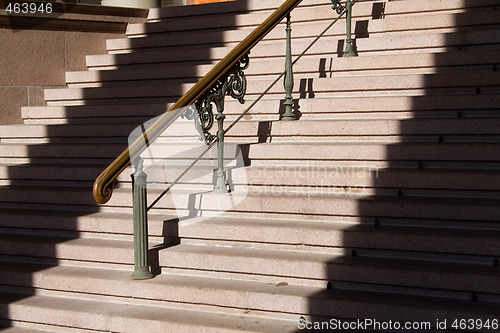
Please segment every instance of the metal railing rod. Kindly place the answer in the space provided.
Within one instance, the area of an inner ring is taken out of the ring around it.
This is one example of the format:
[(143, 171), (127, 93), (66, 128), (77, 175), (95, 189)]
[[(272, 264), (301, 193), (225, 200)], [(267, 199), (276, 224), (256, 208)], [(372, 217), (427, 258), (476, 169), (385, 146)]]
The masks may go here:
[(218, 140), (214, 140), (214, 141), (210, 143), (202, 153), (184, 170), (163, 192), (148, 206), (147, 211), (148, 211), (153, 208), (156, 203), (180, 180), (189, 170), (191, 170), (194, 165), (210, 150), (217, 141)]

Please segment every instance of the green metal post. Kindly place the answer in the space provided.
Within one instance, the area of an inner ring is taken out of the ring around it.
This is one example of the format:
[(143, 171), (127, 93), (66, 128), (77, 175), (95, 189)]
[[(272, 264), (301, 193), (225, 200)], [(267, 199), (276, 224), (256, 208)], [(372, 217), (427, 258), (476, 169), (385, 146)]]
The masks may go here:
[(350, 57), (357, 56), (357, 54), (353, 46), (353, 42), (351, 34), (352, 20), (352, 12), (353, 0), (346, 0), (346, 45), (345, 50), (343, 54), (343, 57)]
[(217, 145), (218, 159), (218, 164), (217, 177), (216, 184), (213, 191), (215, 193), (228, 193), (225, 179), (224, 170), (224, 135), (223, 122), (225, 118), (223, 111), (224, 96), (223, 94), (221, 106), (217, 108), (218, 112), (216, 117), (218, 125), (217, 137), (218, 139)]
[(292, 111), (292, 104), (293, 106), (292, 96), (293, 84), (294, 86), (293, 77), (292, 59), (291, 50), (291, 21), (290, 14), (288, 14), (286, 24), (286, 57), (285, 66), (284, 87), (286, 95), (284, 104), (285, 106), (285, 112), (282, 117), (282, 120), (296, 120), (296, 118)]
[(132, 176), (133, 204), (133, 218), (134, 240), (134, 272), (130, 278), (138, 280), (152, 278), (153, 276), (149, 269), (148, 258), (148, 241), (147, 218), (147, 204), (146, 181), (147, 175), (143, 171), (143, 161), (140, 157), (135, 167), (135, 172)]

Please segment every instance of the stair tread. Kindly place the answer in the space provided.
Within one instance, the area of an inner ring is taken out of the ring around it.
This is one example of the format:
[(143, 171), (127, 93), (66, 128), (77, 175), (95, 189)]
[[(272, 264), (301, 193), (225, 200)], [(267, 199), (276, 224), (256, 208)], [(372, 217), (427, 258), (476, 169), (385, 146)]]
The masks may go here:
[[(117, 303), (36, 295), (32, 297), (28, 297), (18, 294), (10, 294), (4, 293), (0, 303), (8, 304), (11, 309), (26, 308), (32, 312), (40, 314), (41, 311), (47, 313), (49, 309), (53, 311), (38, 319), (46, 324), (59, 325), (66, 327), (78, 327), (82, 329), (89, 329), (119, 331), (140, 331), (146, 327), (153, 330), (159, 328), (173, 330), (181, 332), (189, 332), (202, 326), (206, 331), (221, 332), (234, 332), (243, 330), (251, 332), (266, 332), (277, 331), (281, 328), (291, 332), (292, 328), (296, 328), (296, 322), (258, 317), (220, 313), (215, 316), (209, 312), (144, 305), (137, 305), (122, 303)], [(18, 319), (19, 314), (11, 314), (11, 319)], [(54, 311), (60, 315), (53, 315)]]
[(28, 329), (17, 327), (4, 327), (0, 326), (0, 330), (4, 333), (39, 333), (48, 332), (44, 330), (38, 330)]

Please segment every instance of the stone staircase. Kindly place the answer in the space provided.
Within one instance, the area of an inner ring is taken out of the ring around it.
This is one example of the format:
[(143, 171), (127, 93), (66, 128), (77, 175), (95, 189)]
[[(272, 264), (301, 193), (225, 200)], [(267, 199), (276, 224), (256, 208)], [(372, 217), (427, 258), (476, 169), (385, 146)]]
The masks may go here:
[[(227, 136), (225, 141), (239, 144), (247, 165), (232, 170), (232, 195), (245, 197), (239, 205), (221, 215), (194, 224), (189, 200), (175, 212), (172, 196), (167, 195), (149, 215), (150, 259), (155, 279), (132, 281), (133, 259), (130, 168), (122, 172), (110, 203), (99, 207), (92, 199), (91, 187), (96, 177), (127, 145), (128, 134), (138, 125), (162, 113), (282, 2), (278, 1), (242, 1), (151, 10), (147, 24), (129, 24), (126, 39), (107, 40), (107, 55), (87, 55), (88, 72), (67, 72), (67, 88), (45, 90), (46, 106), (22, 108), (24, 124), (0, 127), (0, 290), (0, 322), (6, 332), (299, 332), (301, 316), (308, 322), (363, 320), (428, 323), (434, 327), (446, 319), (448, 331), (496, 331), (479, 327), (452, 329), (454, 319), (499, 320), (500, 306), (500, 197), (500, 112), (500, 0), (360, 1), (353, 7), (358, 58), (341, 58), (346, 21), (340, 20), (295, 67), (294, 109), (299, 121), (280, 122), (284, 93), (278, 84)], [(282, 23), (251, 51), (245, 106), (227, 97), (225, 113), (231, 121), (284, 69), (284, 27)], [(300, 52), (335, 16), (329, 1), (307, 0), (292, 12), (293, 54)], [(162, 147), (184, 149), (183, 133), (194, 124), (180, 120), (177, 132)], [(180, 188), (205, 190), (211, 187), (212, 174), (194, 183), (185, 181)], [(162, 191), (155, 188), (148, 190), (150, 202)], [(367, 327), (373, 331), (402, 331), (383, 327)]]

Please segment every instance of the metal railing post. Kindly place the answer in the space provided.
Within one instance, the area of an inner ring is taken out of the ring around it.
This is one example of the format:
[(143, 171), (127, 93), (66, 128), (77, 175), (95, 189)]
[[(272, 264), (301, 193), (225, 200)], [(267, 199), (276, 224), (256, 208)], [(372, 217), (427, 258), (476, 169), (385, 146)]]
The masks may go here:
[(218, 125), (217, 137), (218, 143), (217, 141), (218, 164), (217, 177), (216, 184), (213, 191), (215, 193), (228, 193), (225, 179), (224, 168), (224, 134), (223, 123), (225, 116), (222, 111), (223, 108), (219, 109), (218, 107), (218, 112), (216, 118)]
[(143, 169), (143, 160), (139, 157), (137, 163), (135, 166), (135, 173), (131, 174), (132, 180), (133, 202), (133, 220), (134, 242), (134, 272), (131, 277), (133, 279), (148, 279), (153, 277), (153, 274), (149, 271), (148, 256), (147, 204), (146, 182), (147, 176)]
[(285, 111), (281, 119), (284, 120), (296, 120), (296, 118), (292, 111), (292, 107), (293, 103), (292, 98), (292, 92), (294, 84), (293, 77), (293, 68), (291, 50), (291, 19), (290, 14), (288, 14), (286, 24), (286, 57), (285, 66), (284, 87), (286, 95), (284, 104), (285, 106)]
[(343, 54), (343, 57), (350, 57), (357, 56), (357, 54), (354, 48), (353, 43), (352, 35), (351, 31), (352, 27), (352, 12), (353, 0), (346, 0), (346, 43), (345, 50)]

